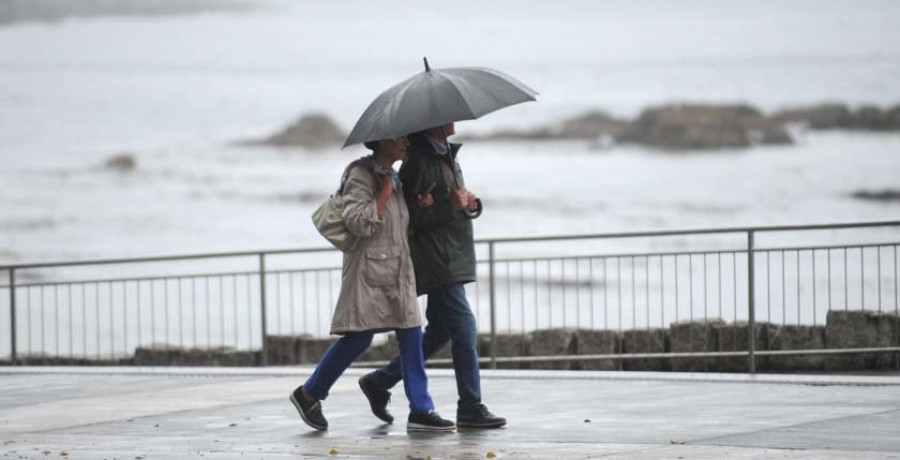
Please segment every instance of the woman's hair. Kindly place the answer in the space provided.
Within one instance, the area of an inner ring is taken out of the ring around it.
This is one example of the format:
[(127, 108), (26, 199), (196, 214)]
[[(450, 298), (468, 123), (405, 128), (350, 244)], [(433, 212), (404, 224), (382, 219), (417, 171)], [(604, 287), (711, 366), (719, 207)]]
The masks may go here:
[(369, 149), (373, 151), (373, 153), (377, 154), (378, 152), (378, 141), (369, 141), (364, 143), (364, 146)]

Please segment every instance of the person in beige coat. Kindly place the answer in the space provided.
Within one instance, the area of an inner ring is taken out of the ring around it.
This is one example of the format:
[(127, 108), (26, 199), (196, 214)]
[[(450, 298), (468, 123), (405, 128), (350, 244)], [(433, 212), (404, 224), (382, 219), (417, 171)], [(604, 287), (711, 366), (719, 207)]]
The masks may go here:
[[(374, 154), (351, 163), (344, 175), (342, 187), (343, 205), (342, 220), (346, 229), (359, 239), (352, 250), (343, 254), (342, 284), (331, 327), (331, 333), (343, 336), (330, 346), (307, 381), (291, 393), (290, 399), (306, 424), (318, 430), (327, 430), (328, 423), (322, 412), (321, 401), (325, 400), (331, 387), (351, 363), (368, 348), (376, 332), (394, 331), (399, 343), (405, 392), (409, 402), (408, 431), (453, 431), (456, 424), (440, 417), (434, 410), (434, 404), (428, 392), (422, 350), (422, 321), (416, 300), (415, 278), (407, 238), (409, 215), (399, 179), (392, 165), (404, 157), (409, 143), (405, 137), (366, 143)], [(431, 203), (423, 200), (418, 205), (427, 206)]]

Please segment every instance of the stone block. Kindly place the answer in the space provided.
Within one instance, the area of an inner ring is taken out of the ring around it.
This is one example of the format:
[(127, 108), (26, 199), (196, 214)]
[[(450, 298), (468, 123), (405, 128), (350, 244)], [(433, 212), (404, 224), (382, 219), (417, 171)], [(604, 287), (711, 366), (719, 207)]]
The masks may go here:
[[(578, 329), (573, 332), (576, 345), (575, 350), (575, 355), (593, 355), (620, 354), (622, 349), (621, 340), (621, 335), (618, 331), (606, 330), (596, 330)], [(571, 369), (594, 370), (620, 370), (621, 363), (616, 360), (610, 360), (604, 359), (598, 360), (572, 361)]]
[[(900, 347), (900, 316), (893, 312), (881, 314), (878, 321), (878, 335), (877, 346), (882, 347)], [(883, 369), (900, 370), (900, 353), (882, 353), (877, 355), (875, 366), (878, 369)]]
[[(532, 346), (532, 356), (544, 356), (575, 355), (577, 352), (577, 345), (574, 330), (570, 329), (546, 329), (542, 330), (537, 330), (532, 333), (531, 348)], [(544, 369), (567, 370), (572, 368), (570, 361), (547, 361), (545, 362), (534, 362), (531, 366), (532, 369)]]
[[(532, 339), (529, 334), (499, 334), (496, 336), (497, 346), (497, 357), (524, 357), (531, 356), (531, 343)], [(489, 359), (491, 356), (491, 339), (490, 334), (480, 334), (478, 338), (479, 357)], [(501, 363), (496, 366), (500, 369), (528, 369), (532, 368), (531, 363)], [(490, 368), (490, 361), (481, 363), (483, 368)]]
[(299, 343), (300, 337), (294, 336), (284, 336), (270, 335), (266, 337), (267, 357), (269, 365), (286, 365), (299, 363)]
[[(671, 352), (675, 353), (698, 352), (710, 352), (719, 350), (717, 329), (725, 324), (722, 320), (674, 323), (670, 325), (670, 334)], [(678, 372), (703, 372), (716, 371), (718, 366), (714, 358), (677, 358), (671, 360), (672, 370)]]
[[(855, 348), (870, 348), (879, 346), (880, 313), (863, 310), (832, 310), (827, 313), (826, 322), (826, 344), (828, 349)], [(825, 357), (825, 369), (829, 371), (842, 371), (869, 370), (874, 368), (879, 357), (875, 354), (856, 354), (852, 355), (833, 355)]]
[[(656, 328), (648, 330), (631, 330), (623, 332), (622, 352), (627, 354), (640, 353), (664, 353), (670, 351), (670, 329)], [(667, 359), (631, 359), (622, 361), (622, 369), (630, 371), (669, 371), (671, 368), (671, 361)]]
[[(740, 322), (733, 324), (720, 324), (716, 326), (715, 334), (718, 342), (718, 351), (726, 352), (735, 351), (745, 351), (749, 349), (749, 327), (747, 322)], [(749, 372), (748, 357), (728, 357), (716, 359), (716, 365), (719, 372), (740, 373)], [(768, 341), (773, 325), (764, 323), (755, 323), (755, 350), (766, 350), (768, 346)], [(761, 370), (766, 366), (767, 358), (756, 356), (756, 370)]]
[(317, 364), (328, 348), (337, 338), (328, 338), (320, 339), (307, 335), (302, 335), (298, 341), (298, 364)]
[[(825, 348), (825, 326), (781, 325), (773, 325), (770, 332), (768, 350), (776, 351), (783, 350), (817, 350)], [(825, 355), (812, 355), (810, 356), (801, 356), (767, 357), (765, 366), (758, 367), (761, 371), (790, 372), (819, 371), (825, 369)]]

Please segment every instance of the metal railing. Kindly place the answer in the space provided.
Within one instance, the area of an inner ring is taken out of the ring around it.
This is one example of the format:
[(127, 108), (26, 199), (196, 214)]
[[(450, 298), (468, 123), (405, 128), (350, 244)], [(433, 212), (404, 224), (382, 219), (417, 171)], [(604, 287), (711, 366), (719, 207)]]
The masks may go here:
[[(867, 310), (898, 316), (898, 255), (900, 220), (838, 224), (722, 228), (490, 239), (477, 240), (478, 282), (466, 286), (480, 330), (489, 340), (483, 360), (492, 364), (573, 361), (602, 363), (649, 359), (746, 359), (746, 371), (755, 372), (760, 357), (823, 355), (870, 352), (888, 354), (900, 352), (900, 330), (875, 346), (805, 347), (760, 350), (759, 327), (823, 327), (830, 312)], [(341, 278), (340, 253), (329, 247), (8, 265), (0, 267), (9, 281), (0, 287), (0, 330), (9, 331), (8, 340), (0, 340), (0, 354), (13, 364), (35, 362), (124, 362), (138, 350), (193, 349), (256, 353), (256, 363), (267, 365), (269, 338), (279, 335), (325, 341)], [(560, 344), (538, 338), (559, 329), (582, 331), (581, 345), (575, 358)], [(534, 340), (527, 356), (515, 345), (503, 344), (530, 335)], [(605, 339), (608, 333), (616, 334), (614, 342)]]

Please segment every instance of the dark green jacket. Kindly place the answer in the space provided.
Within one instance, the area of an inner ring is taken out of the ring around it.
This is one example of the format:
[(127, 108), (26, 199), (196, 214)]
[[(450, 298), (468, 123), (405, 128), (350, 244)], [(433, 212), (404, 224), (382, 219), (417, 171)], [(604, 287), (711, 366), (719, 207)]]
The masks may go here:
[[(455, 284), (476, 281), (476, 262), (473, 239), (473, 228), (471, 220), (463, 211), (452, 210), (450, 197), (455, 179), (461, 188), (465, 186), (462, 172), (456, 159), (460, 144), (451, 144), (451, 154), (439, 156), (423, 134), (408, 135), (410, 145), (407, 151), (407, 158), (403, 163), (399, 172), (410, 214), (409, 231), (409, 243), (416, 279), (417, 295), (422, 295), (435, 288)], [(424, 208), (418, 206), (417, 195), (425, 192), (433, 181), (435, 186), (432, 192), (434, 204)]]

